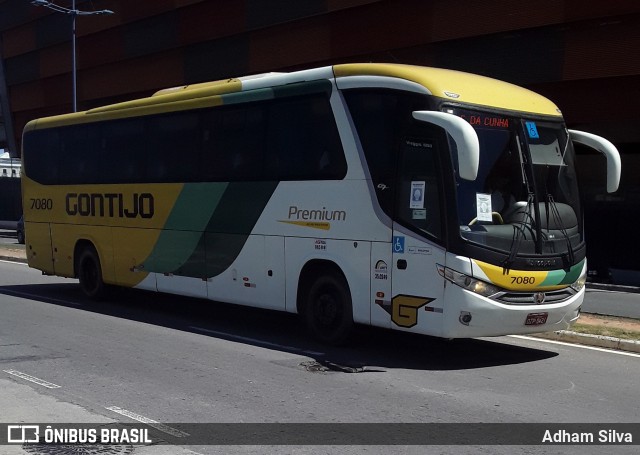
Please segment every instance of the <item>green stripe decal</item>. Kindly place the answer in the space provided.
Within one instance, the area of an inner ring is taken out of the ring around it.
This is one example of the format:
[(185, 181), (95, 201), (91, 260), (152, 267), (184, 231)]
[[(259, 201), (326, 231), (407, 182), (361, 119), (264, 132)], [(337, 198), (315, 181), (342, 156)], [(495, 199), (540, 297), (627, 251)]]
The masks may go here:
[(584, 267), (585, 262), (584, 258), (582, 261), (572, 267), (566, 275), (564, 279), (560, 284), (572, 284), (578, 280)]
[(324, 93), (328, 96), (331, 94), (332, 88), (331, 82), (325, 79), (321, 80), (302, 82), (269, 88), (258, 89), (224, 94), (220, 95), (224, 105), (242, 104), (251, 102), (264, 101), (276, 98), (282, 98), (293, 97), (317, 93)]
[(208, 225), (205, 241), (206, 245), (206, 268), (205, 273), (206, 277), (216, 276), (225, 271), (236, 259), (276, 188), (279, 182), (231, 182)]
[(197, 183), (185, 185), (150, 256), (144, 264), (145, 270), (151, 272), (203, 278), (213, 277), (225, 271), (237, 258), (279, 182), (233, 182), (231, 183)]
[(566, 274), (564, 270), (554, 270), (548, 272), (546, 277), (543, 282), (539, 284), (540, 287), (549, 286), (553, 286), (557, 285), (565, 278)]
[(274, 98), (274, 94), (273, 90), (269, 88), (253, 90), (245, 92), (241, 92), (221, 95), (222, 100), (224, 105), (240, 104), (244, 103), (269, 100)]
[(229, 183), (194, 183), (192, 184), (185, 184), (181, 193), (165, 225), (165, 229), (170, 230), (185, 230), (202, 231), (207, 224), (218, 205)]
[(557, 270), (549, 271), (547, 276), (543, 282), (539, 286), (541, 287), (546, 286), (569, 285), (573, 284), (579, 278), (584, 266), (585, 261), (583, 260), (575, 265), (571, 267), (569, 271), (561, 270)]
[(185, 184), (173, 208), (150, 256), (144, 264), (145, 270), (150, 272), (167, 273), (177, 273), (180, 269), (199, 249), (202, 233), (208, 224), (229, 183), (195, 183), (193, 184)]

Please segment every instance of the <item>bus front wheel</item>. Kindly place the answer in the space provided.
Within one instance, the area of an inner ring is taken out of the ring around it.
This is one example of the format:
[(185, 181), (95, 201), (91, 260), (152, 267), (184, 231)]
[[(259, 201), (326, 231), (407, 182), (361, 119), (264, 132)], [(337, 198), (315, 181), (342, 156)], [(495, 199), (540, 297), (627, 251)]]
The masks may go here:
[(85, 295), (91, 299), (98, 300), (104, 297), (106, 292), (106, 287), (103, 281), (100, 261), (97, 253), (93, 245), (83, 249), (78, 258), (77, 265), (77, 274), (81, 288)]
[(353, 326), (352, 303), (351, 296), (347, 282), (341, 274), (331, 273), (322, 275), (315, 279), (309, 287), (306, 297), (304, 308), (304, 319), (312, 335), (318, 340), (326, 344), (337, 345), (343, 344), (347, 339)]

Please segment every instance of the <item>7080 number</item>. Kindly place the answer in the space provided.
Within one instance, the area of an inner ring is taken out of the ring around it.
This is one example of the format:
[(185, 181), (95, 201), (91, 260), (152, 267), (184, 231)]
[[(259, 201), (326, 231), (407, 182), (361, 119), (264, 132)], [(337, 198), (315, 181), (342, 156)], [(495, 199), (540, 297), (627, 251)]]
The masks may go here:
[(518, 284), (531, 285), (535, 284), (536, 278), (534, 277), (512, 277), (511, 285), (512, 284)]
[(49, 198), (32, 198), (30, 199), (31, 203), (31, 209), (34, 210), (51, 210), (53, 207), (53, 200)]

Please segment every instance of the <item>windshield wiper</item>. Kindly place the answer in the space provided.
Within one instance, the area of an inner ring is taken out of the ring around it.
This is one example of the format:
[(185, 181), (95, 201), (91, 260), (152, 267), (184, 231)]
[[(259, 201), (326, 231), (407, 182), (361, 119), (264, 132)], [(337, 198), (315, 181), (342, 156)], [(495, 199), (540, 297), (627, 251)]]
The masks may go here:
[[(514, 225), (514, 235), (508, 257), (503, 262), (503, 274), (508, 275), (513, 264), (517, 256), (520, 245), (521, 238), (525, 235), (525, 229), (528, 221), (531, 232), (533, 230), (535, 220), (531, 213), (531, 209), (535, 203), (535, 188), (531, 183), (527, 174), (526, 166), (530, 165), (524, 156), (520, 142), (519, 135), (516, 134), (516, 143), (520, 161), (522, 176), (522, 183), (526, 184), (527, 192), (527, 198), (526, 207), (524, 211), (520, 226)], [(538, 249), (539, 235), (532, 234), (536, 244), (536, 249)], [(539, 209), (536, 204), (534, 211), (534, 215), (539, 219)], [(536, 225), (539, 233), (540, 226)]]
[(535, 202), (535, 196), (533, 192), (529, 192), (522, 218), (518, 224), (513, 223), (514, 233), (510, 250), (509, 255), (502, 263), (503, 269), (503, 275), (508, 275), (513, 264), (517, 256), (520, 245), (521, 239), (526, 236), (525, 229), (528, 225), (530, 232), (533, 227), (534, 219), (531, 213), (531, 208)]
[(553, 196), (549, 193), (546, 194), (545, 206), (547, 221), (547, 232), (549, 232), (549, 207), (551, 207), (551, 213), (555, 226), (559, 226), (558, 230), (559, 230), (566, 241), (567, 247), (567, 251), (566, 256), (568, 261), (567, 268), (574, 264), (575, 257), (569, 234), (566, 229), (559, 210)]
[[(567, 268), (574, 264), (575, 255), (570, 238), (559, 210), (554, 198), (548, 189), (548, 183), (551, 176), (547, 165), (547, 171), (544, 179), (546, 196), (545, 199), (546, 225), (547, 234), (550, 230), (550, 211), (553, 218), (554, 228), (559, 230), (566, 241), (567, 247), (566, 257), (568, 261)], [(569, 140), (567, 140), (565, 147), (562, 153), (562, 159), (564, 162), (564, 157), (567, 151)]]

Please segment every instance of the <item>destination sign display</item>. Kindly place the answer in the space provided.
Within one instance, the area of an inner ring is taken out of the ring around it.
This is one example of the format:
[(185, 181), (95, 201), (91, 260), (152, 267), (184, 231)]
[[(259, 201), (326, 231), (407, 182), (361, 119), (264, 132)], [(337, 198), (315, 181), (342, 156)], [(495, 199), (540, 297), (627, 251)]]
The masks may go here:
[(510, 125), (510, 119), (508, 118), (492, 114), (477, 112), (457, 110), (454, 113), (468, 122), (474, 127), (498, 129), (509, 129)]

